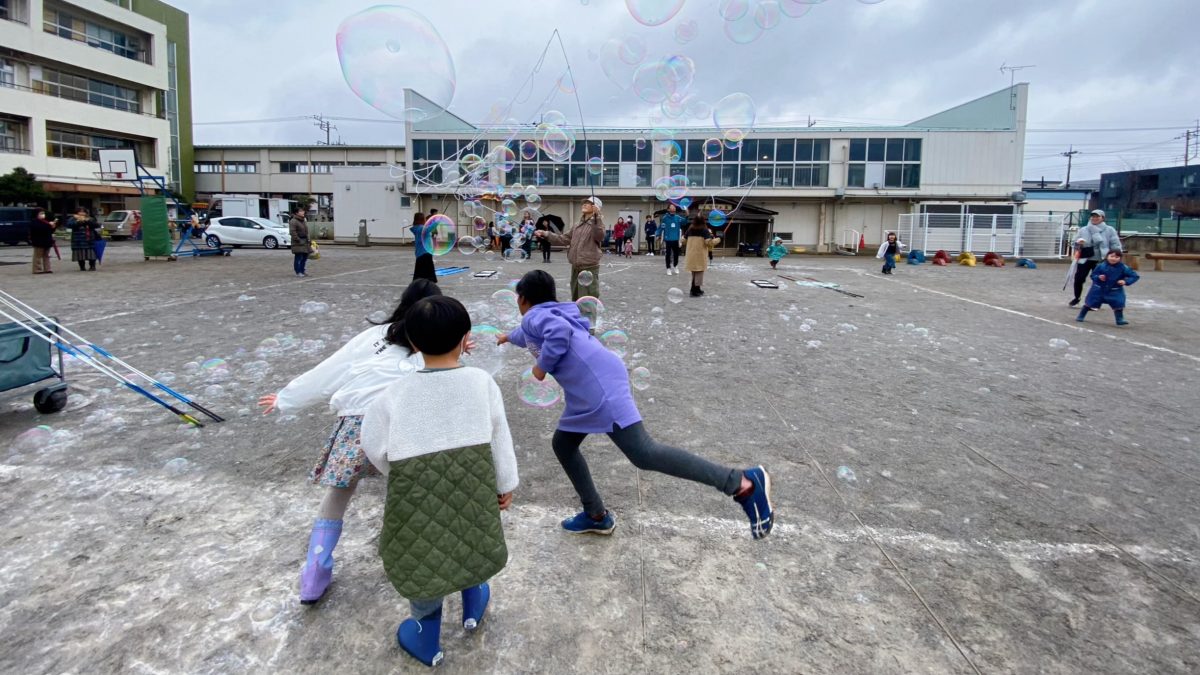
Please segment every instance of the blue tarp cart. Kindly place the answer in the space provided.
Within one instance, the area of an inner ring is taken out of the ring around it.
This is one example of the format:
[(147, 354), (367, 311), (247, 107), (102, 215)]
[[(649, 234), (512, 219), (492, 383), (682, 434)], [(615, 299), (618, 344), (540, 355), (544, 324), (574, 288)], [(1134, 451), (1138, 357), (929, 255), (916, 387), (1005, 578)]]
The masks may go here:
[(56, 340), (57, 328), (29, 322), (0, 324), (0, 392), (13, 390), (53, 379), (57, 382), (36, 391), (32, 400), (38, 412), (45, 414), (61, 411), (66, 405), (68, 396), (62, 353), (36, 334), (44, 335), (51, 340)]

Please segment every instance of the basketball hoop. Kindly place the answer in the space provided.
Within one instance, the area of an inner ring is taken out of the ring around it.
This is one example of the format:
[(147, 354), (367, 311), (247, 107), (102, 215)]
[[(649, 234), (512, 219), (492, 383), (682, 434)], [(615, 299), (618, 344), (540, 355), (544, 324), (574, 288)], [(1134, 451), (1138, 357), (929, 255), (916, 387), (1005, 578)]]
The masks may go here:
[(109, 182), (122, 180), (124, 174), (119, 172), (93, 172), (99, 182)]

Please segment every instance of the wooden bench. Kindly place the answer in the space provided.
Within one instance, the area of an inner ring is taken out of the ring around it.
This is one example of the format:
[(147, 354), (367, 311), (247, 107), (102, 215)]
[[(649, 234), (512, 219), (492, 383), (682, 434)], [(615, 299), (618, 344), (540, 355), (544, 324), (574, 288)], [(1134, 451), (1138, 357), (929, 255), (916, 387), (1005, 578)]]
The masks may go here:
[(1144, 254), (1146, 259), (1154, 261), (1154, 271), (1164, 271), (1164, 261), (1170, 260), (1193, 261), (1200, 261), (1200, 253), (1161, 253), (1149, 252)]

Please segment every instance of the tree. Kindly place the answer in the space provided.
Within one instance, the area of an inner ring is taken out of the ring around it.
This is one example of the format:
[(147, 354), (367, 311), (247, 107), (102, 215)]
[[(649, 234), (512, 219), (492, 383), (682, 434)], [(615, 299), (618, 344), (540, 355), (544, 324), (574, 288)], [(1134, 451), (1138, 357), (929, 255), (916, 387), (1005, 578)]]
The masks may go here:
[(35, 176), (22, 167), (17, 167), (7, 174), (0, 176), (0, 204), (18, 205), (33, 202), (45, 202), (49, 197)]
[(303, 209), (307, 212), (313, 204), (317, 201), (316, 198), (310, 195), (301, 195), (296, 197), (296, 202), (298, 207)]

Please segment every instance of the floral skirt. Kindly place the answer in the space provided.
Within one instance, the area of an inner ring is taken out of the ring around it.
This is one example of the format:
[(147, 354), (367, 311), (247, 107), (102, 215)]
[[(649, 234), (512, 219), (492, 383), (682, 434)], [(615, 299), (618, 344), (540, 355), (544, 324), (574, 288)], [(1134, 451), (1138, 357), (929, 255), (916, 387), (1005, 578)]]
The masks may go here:
[(321, 456), (309, 475), (310, 482), (323, 486), (345, 488), (353, 486), (364, 475), (378, 475), (379, 471), (371, 465), (361, 444), (361, 432), (362, 416), (339, 417), (333, 433), (324, 448)]

